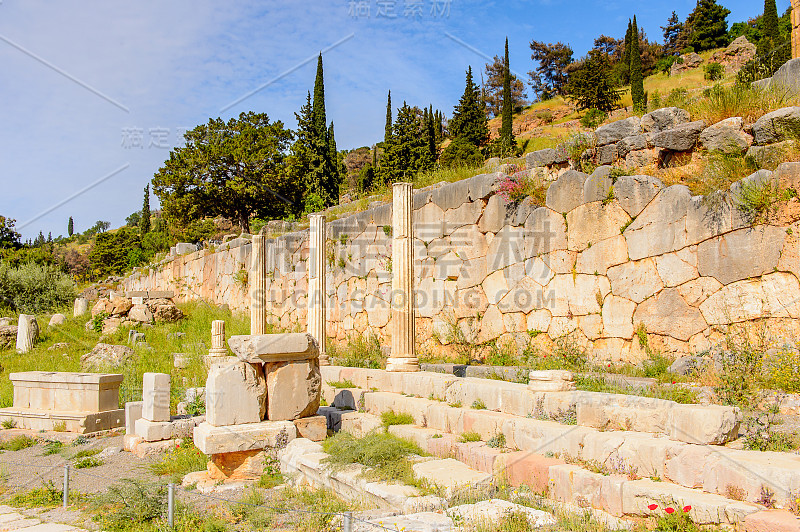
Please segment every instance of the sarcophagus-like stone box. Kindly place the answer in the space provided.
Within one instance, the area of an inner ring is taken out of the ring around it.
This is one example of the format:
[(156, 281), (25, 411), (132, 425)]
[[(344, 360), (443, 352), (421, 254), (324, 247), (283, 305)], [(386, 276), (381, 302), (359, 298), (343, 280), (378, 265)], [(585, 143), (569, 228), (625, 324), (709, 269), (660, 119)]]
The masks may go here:
[(84, 433), (101, 431), (124, 426), (124, 410), (119, 408), (119, 389), (124, 375), (117, 374), (77, 373), (33, 371), (9, 374), (14, 387), (13, 407), (0, 409), (0, 420), (10, 419), (16, 421), (16, 427), (37, 430), (51, 430), (62, 427), (66, 431)]

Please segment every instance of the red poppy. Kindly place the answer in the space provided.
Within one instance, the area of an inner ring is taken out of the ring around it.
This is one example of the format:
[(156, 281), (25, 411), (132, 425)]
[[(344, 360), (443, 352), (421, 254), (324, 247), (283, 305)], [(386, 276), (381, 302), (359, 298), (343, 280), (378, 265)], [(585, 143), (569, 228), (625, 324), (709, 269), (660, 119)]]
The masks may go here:
[(669, 514), (671, 514), (675, 512), (674, 508), (669, 507), (664, 510)]
[(652, 511), (657, 509), (658, 507), (658, 505), (656, 504), (650, 504), (648, 507), (648, 509)]
[(683, 511), (684, 513), (688, 512), (693, 508), (689, 505), (683, 507)]
[(673, 380), (672, 383), (673, 385), (676, 384), (676, 381)]
[(607, 367), (609, 367), (610, 369), (611, 365), (610, 362)]

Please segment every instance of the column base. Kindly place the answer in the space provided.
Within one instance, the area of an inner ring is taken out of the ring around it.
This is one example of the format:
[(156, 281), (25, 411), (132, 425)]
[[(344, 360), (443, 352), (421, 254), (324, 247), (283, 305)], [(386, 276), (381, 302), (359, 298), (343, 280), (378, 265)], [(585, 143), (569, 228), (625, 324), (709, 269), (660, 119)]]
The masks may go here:
[(329, 356), (325, 353), (320, 353), (318, 359), (319, 365), (322, 366), (329, 366), (330, 364)]
[(418, 358), (414, 357), (409, 358), (397, 357), (390, 357), (387, 361), (386, 371), (393, 372), (416, 372), (420, 370)]

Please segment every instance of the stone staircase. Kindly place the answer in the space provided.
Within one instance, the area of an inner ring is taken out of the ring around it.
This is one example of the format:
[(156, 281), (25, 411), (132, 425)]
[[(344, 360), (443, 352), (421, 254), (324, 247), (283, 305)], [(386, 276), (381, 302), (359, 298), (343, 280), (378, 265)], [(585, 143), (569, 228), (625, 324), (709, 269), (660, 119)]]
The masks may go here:
[[(323, 395), (331, 406), (322, 408), (331, 429), (347, 431), (359, 437), (381, 426), (380, 413), (390, 411), (412, 415), (415, 424), (389, 426), (389, 432), (414, 441), (432, 456), (455, 460), (484, 475), (484, 483), (503, 478), (513, 486), (526, 485), (556, 502), (595, 511), (609, 518), (646, 517), (670, 508), (687, 511), (697, 524), (734, 524), (763, 518), (765, 493), (775, 507), (785, 507), (800, 494), (800, 456), (794, 454), (737, 450), (722, 445), (737, 437), (740, 414), (735, 409), (717, 406), (683, 405), (668, 401), (625, 395), (584, 392), (533, 392), (527, 385), (434, 373), (390, 373), (376, 369), (323, 367)], [(459, 435), (477, 431), (482, 441), (462, 443)], [(489, 447), (486, 442), (503, 436), (506, 448)], [(328, 383), (352, 382), (353, 388), (332, 388)], [(560, 423), (551, 419), (568, 420), (576, 425)], [(786, 511), (778, 516), (786, 520)]]

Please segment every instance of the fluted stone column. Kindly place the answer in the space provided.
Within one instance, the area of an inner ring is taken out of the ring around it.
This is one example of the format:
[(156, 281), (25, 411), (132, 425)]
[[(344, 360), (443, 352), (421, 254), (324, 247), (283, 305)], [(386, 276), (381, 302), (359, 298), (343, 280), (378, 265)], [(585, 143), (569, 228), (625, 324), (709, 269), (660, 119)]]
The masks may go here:
[(76, 317), (82, 316), (84, 314), (88, 311), (88, 300), (83, 297), (79, 297), (74, 300), (73, 316)]
[(265, 239), (264, 235), (258, 234), (252, 236), (251, 266), (248, 277), (249, 285), (250, 312), (251, 316), (250, 331), (250, 335), (261, 335), (266, 333), (266, 273), (265, 250)]
[(394, 183), (393, 188), (393, 231), (392, 254), (392, 291), (391, 312), (392, 326), (391, 355), (387, 362), (387, 371), (419, 371), (419, 364), (415, 352), (415, 322), (413, 280), (413, 228), (412, 224), (413, 190), (411, 183)]
[(317, 340), (319, 347), (319, 365), (329, 365), (329, 360), (326, 351), (326, 317), (325, 262), (326, 220), (324, 215), (309, 215), (310, 225), (309, 235), (308, 286), (307, 311), (308, 333)]
[(790, 18), (792, 27), (791, 33), (792, 49), (792, 58), (800, 58), (800, 0), (791, 0), (792, 10)]
[(27, 353), (33, 348), (39, 335), (39, 327), (35, 315), (20, 314), (18, 324), (16, 344), (16, 349), (17, 353)]
[(225, 343), (226, 339), (225, 332), (225, 324), (224, 320), (213, 320), (211, 327), (211, 347), (205, 360), (207, 367), (211, 367), (214, 363), (226, 358), (228, 355), (228, 351)]

